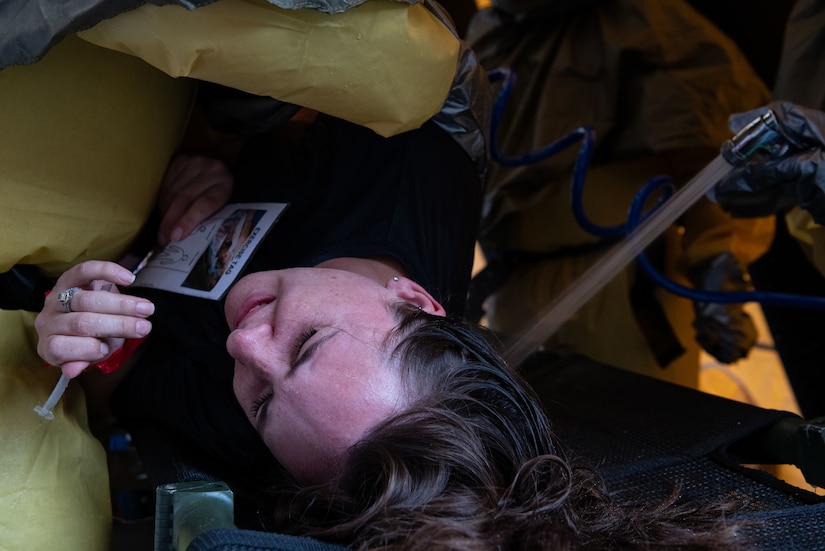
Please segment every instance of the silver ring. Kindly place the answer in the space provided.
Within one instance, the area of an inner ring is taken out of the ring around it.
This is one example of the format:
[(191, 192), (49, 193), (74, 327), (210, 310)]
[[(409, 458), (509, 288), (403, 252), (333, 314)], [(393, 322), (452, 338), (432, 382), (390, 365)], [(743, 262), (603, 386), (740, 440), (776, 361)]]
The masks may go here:
[(73, 297), (76, 292), (82, 290), (78, 287), (74, 287), (61, 292), (60, 292), (57, 298), (58, 302), (63, 306), (64, 310), (68, 313), (73, 311), (71, 307), (71, 302)]

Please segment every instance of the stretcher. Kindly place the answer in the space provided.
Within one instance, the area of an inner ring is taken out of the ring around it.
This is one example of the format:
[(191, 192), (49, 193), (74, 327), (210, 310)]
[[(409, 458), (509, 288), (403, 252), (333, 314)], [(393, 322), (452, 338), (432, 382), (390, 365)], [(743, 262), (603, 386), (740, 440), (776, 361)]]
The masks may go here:
[[(713, 500), (744, 496), (745, 506), (731, 518), (747, 521), (743, 536), (757, 549), (779, 551), (825, 549), (825, 496), (788, 484), (755, 465), (796, 463), (812, 485), (825, 485), (825, 418), (806, 421), (793, 413), (756, 407), (623, 370), (582, 357), (535, 353), (521, 367), (547, 408), (563, 447), (567, 446), (568, 454), (599, 468), (616, 499), (663, 499), (678, 487), (681, 499)], [(234, 508), (231, 486), (210, 477), (209, 468), (154, 432), (137, 432), (146, 466), (159, 483), (156, 522), (156, 551), (278, 550), (301, 551), (307, 550), (332, 551), (342, 548), (311, 539), (273, 534), (236, 526), (255, 524), (255, 511), (243, 505)]]

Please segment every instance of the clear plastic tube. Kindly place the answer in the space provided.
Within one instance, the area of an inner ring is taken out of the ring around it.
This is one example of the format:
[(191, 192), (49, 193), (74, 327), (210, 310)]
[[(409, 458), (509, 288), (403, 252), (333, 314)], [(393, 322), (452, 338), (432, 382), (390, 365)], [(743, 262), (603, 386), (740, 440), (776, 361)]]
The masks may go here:
[(53, 409), (65, 391), (71, 379), (63, 374), (62, 373), (58, 381), (50, 395), (42, 406), (38, 405), (33, 409), (36, 413), (45, 419), (50, 420), (54, 420)]

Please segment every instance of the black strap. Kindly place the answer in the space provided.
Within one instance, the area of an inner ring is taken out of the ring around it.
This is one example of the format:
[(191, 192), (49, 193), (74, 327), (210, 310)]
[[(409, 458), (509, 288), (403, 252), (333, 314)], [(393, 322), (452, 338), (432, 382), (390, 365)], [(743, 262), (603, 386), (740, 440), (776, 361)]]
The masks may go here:
[(16, 265), (10, 270), (0, 275), (0, 309), (7, 310), (24, 310), (38, 312), (42, 310), (45, 298), (45, 294), (53, 285), (53, 281), (42, 276), (38, 268), (33, 265)]

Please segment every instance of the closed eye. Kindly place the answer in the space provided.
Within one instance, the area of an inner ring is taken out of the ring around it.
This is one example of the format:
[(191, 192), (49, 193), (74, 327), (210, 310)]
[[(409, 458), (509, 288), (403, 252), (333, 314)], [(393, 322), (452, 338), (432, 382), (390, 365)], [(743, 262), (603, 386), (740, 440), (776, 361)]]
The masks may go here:
[(308, 337), (304, 340), (298, 349), (292, 367), (293, 370), (299, 367), (310, 360), (322, 345), (337, 335), (341, 334), (341, 331), (332, 329), (324, 332), (323, 336), (313, 339), (312, 337), (317, 334), (317, 330), (314, 329), (307, 333)]
[(308, 342), (317, 332), (317, 328), (311, 328), (300, 333), (293, 346), (294, 350), (293, 365), (293, 369), (304, 362), (307, 356), (306, 352), (302, 352)]
[(259, 413), (274, 395), (271, 391), (262, 395), (256, 399), (249, 411), (250, 417), (257, 422)]

